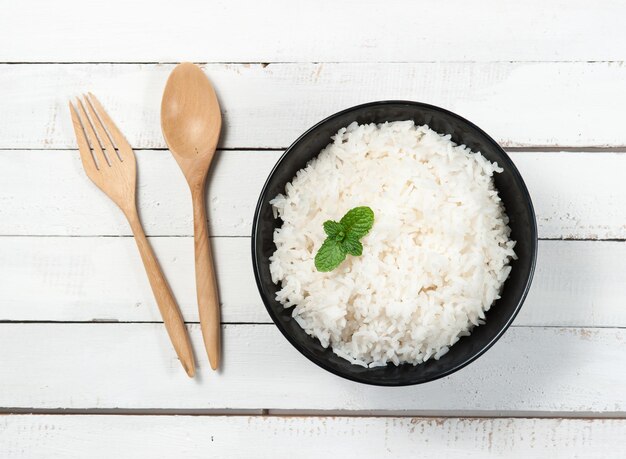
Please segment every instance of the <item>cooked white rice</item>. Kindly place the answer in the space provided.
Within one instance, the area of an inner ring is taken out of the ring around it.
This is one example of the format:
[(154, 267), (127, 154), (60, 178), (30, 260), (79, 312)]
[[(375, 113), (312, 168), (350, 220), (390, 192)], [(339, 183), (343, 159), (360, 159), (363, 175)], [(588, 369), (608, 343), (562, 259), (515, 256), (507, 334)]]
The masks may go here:
[[(485, 313), (496, 299), (510, 271), (509, 261), (515, 258), (506, 214), (491, 177), (502, 168), (462, 145), (458, 146), (446, 135), (441, 135), (426, 126), (416, 126), (412, 120), (362, 126), (355, 123), (339, 130), (330, 144), (286, 185), (285, 194), (280, 194), (271, 201), (275, 214), (283, 220), (282, 226), (274, 231), (274, 241), (277, 249), (270, 259), (272, 280), (281, 286), (276, 298), (286, 307), (293, 307), (293, 317), (305, 331), (340, 356), (355, 364), (372, 367), (384, 365), (388, 362), (418, 364), (432, 358), (439, 359), (461, 337), (469, 334), (473, 327), (484, 323)], [(374, 227), (363, 239), (363, 256), (349, 256), (335, 271), (324, 273), (316, 271), (313, 258), (325, 239), (322, 222), (330, 219), (338, 221), (350, 208), (368, 205), (375, 213)]]

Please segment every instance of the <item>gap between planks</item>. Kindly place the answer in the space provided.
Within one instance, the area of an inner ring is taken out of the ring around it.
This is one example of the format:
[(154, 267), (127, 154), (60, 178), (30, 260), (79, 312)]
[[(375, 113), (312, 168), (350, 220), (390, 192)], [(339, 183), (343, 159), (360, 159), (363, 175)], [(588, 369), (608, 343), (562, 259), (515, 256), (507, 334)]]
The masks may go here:
[[(0, 320), (0, 324), (87, 324), (110, 325), (120, 325), (133, 324), (137, 325), (148, 324), (162, 324), (162, 321), (122, 321), (114, 319), (99, 319), (95, 318), (90, 320), (74, 320), (76, 321), (65, 320)], [(553, 329), (584, 330), (625, 330), (626, 326), (612, 326), (595, 325), (591, 326), (569, 325), (517, 325), (514, 323), (508, 328), (530, 328)], [(222, 326), (269, 326), (274, 325), (274, 322), (242, 321), (227, 321), (225, 322), (220, 322)], [(199, 325), (200, 321), (185, 321), (185, 325)]]
[[(132, 234), (111, 235), (111, 234), (98, 235), (80, 234), (76, 235), (54, 234), (0, 234), (0, 238), (134, 238)], [(581, 238), (565, 237), (559, 238), (539, 237), (537, 241), (555, 241), (578, 242), (625, 242), (626, 238)], [(210, 239), (250, 239), (252, 236), (244, 235), (219, 235), (215, 236), (210, 236)], [(193, 235), (161, 235), (157, 234), (147, 236), (148, 239), (155, 238), (193, 238)]]
[(567, 63), (608, 64), (623, 64), (625, 60), (592, 60), (578, 59), (576, 60), (411, 60), (381, 61), (377, 62), (367, 61), (334, 60), (312, 61), (270, 61), (266, 62), (258, 61), (191, 61), (187, 60), (181, 61), (82, 61), (24, 61), (20, 62), (10, 61), (0, 61), (0, 65), (117, 65), (175, 65), (181, 62), (191, 62), (199, 66), (206, 65), (260, 65), (265, 68), (271, 65), (306, 65), (329, 64), (333, 65), (340, 64), (368, 65), (375, 64), (383, 65), (390, 64), (400, 65), (405, 64), (409, 65), (416, 64), (466, 64), (470, 65), (475, 64), (563, 64)]
[(117, 408), (107, 409), (73, 409), (63, 408), (49, 409), (0, 407), (0, 416), (19, 415), (44, 415), (91, 416), (95, 415), (104, 416), (200, 416), (208, 417), (231, 416), (293, 418), (341, 417), (358, 418), (410, 418), (433, 419), (553, 419), (588, 420), (601, 419), (626, 420), (626, 412), (562, 412), (486, 411), (454, 411), (382, 410), (297, 410), (275, 409), (164, 409), (160, 408), (146, 409), (121, 409)]
[[(505, 152), (516, 153), (539, 153), (543, 152), (548, 153), (626, 153), (626, 145), (598, 146), (548, 146), (537, 145), (533, 146), (512, 146), (504, 148)], [(244, 152), (283, 152), (290, 147), (285, 146), (281, 147), (253, 147), (239, 146), (237, 147), (223, 147), (215, 150), (219, 152), (223, 151)], [(42, 151), (42, 148), (0, 147), (0, 151)], [(149, 148), (145, 147), (133, 148), (133, 151), (169, 151), (169, 149), (160, 147)], [(77, 151), (77, 148), (55, 148), (49, 150), (60, 151)], [(43, 149), (43, 151), (48, 151), (48, 149)]]

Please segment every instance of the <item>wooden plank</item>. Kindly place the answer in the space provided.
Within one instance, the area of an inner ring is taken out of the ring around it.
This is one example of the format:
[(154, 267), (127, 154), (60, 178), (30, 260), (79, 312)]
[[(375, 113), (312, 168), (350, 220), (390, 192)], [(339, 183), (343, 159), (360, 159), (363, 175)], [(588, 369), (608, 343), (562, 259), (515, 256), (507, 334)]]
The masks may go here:
[(540, 241), (537, 265), (532, 287), (522, 310), (515, 323), (521, 325), (612, 327), (626, 327), (626, 309), (623, 302), (626, 297), (626, 285), (623, 281), (623, 274), (626, 270), (626, 243), (618, 242), (544, 241)]
[(420, 457), (471, 458), (492, 458), (501, 457), (527, 459), (536, 457), (606, 459), (622, 457), (626, 421), (614, 419), (543, 419), (413, 418), (314, 417), (214, 416), (124, 416), (12, 415), (0, 417), (0, 454), (4, 457), (30, 459), (54, 457), (73, 458), (93, 458), (130, 457), (134, 458), (175, 457), (197, 458), (216, 457), (225, 459), (272, 458), (293, 457), (296, 451), (299, 458), (340, 457), (367, 457), (386, 458), (413, 457), (418, 450)]
[[(0, 194), (0, 235), (131, 235), (128, 223), (114, 203), (92, 184), (85, 174), (77, 151), (0, 151), (0, 161), (4, 181)], [(217, 153), (210, 177), (207, 201), (211, 234), (217, 236), (249, 236), (255, 206), (262, 187), (280, 152), (222, 152)], [(147, 235), (193, 235), (193, 220), (190, 194), (185, 180), (175, 161), (168, 151), (138, 151), (136, 155), (138, 163), (138, 206)]]
[[(129, 238), (76, 238), (0, 237), (0, 320), (113, 321), (162, 321), (133, 239)], [(213, 238), (212, 242), (222, 305), (222, 320), (226, 322), (271, 322), (259, 297), (252, 271), (249, 238)], [(189, 237), (149, 238), (186, 320), (193, 322), (199, 322), (195, 287), (193, 238)]]
[[(619, 63), (520, 63), (498, 62), (492, 63), (345, 64), (213, 64), (203, 66), (216, 87), (224, 113), (224, 129), (220, 146), (230, 148), (286, 147), (308, 128), (331, 114), (354, 105), (376, 100), (405, 99), (431, 103), (454, 111), (474, 122), (505, 146), (523, 147), (528, 146), (626, 146), (626, 135), (621, 127), (622, 108), (626, 103), (626, 95), (622, 89), (626, 68)], [(46, 64), (42, 65), (0, 65), (0, 84), (3, 106), (0, 116), (0, 148), (76, 148), (68, 113), (67, 100), (88, 89), (97, 94), (135, 148), (164, 148), (165, 144), (160, 129), (159, 114), (163, 87), (173, 65), (63, 65)], [(0, 35), (7, 30), (0, 27)]]
[(623, 351), (626, 329), (577, 329), (513, 327), (490, 351), (466, 368), (444, 379), (418, 386), (392, 389), (362, 385), (339, 378), (319, 368), (298, 353), (273, 325), (228, 325), (224, 327), (224, 354), (222, 372), (213, 373), (203, 353), (199, 325), (189, 326), (199, 362), (197, 379), (190, 381), (181, 369), (161, 324), (0, 324), (0, 407), (49, 408), (83, 408), (242, 409), (415, 410), (442, 415), (463, 412), (532, 413), (536, 412), (619, 413), (626, 412), (626, 392), (619, 389), (626, 386), (626, 355)]
[[(0, 321), (161, 321), (132, 238), (88, 238), (1, 237), (0, 245)], [(540, 241), (537, 270), (531, 291), (515, 324), (521, 326), (626, 327), (626, 311), (623, 301), (626, 296), (626, 285), (623, 281), (623, 274), (626, 270), (626, 243), (620, 242)], [(212, 242), (216, 258), (223, 322), (271, 322), (260, 299), (252, 273), (249, 238), (214, 238)], [(191, 237), (179, 238), (150, 238), (187, 321), (198, 322), (193, 271), (193, 243)]]
[(496, 0), (481, 0), (470, 8), (462, 1), (423, 4), (404, 0), (381, 4), (372, 0), (334, 2), (330, 0), (295, 5), (287, 0), (279, 0), (263, 4), (250, 0), (203, 2), (199, 0), (187, 1), (184, 8), (173, 8), (165, 1), (134, 1), (124, 5), (124, 14), (103, 4), (89, 6), (89, 20), (79, 20), (85, 5), (77, 0), (61, 0), (52, 4), (45, 2), (18, 2), (0, 18), (0, 42), (5, 43), (0, 54), (0, 60), (5, 62), (106, 61), (145, 62), (186, 60), (197, 61), (355, 61), (388, 62), (399, 61), (470, 60), (622, 60), (626, 55), (624, 45), (626, 39), (621, 20), (626, 14), (624, 2), (609, 2), (599, 9), (582, 0), (544, 2), (531, 0), (523, 4), (510, 2), (504, 7)]
[(626, 175), (626, 154), (614, 153), (554, 153), (548, 154), (540, 153), (526, 154), (514, 153), (510, 155), (520, 171), (531, 194), (537, 218), (539, 236), (543, 238), (592, 239), (626, 239), (626, 205), (621, 202), (626, 196), (626, 187), (622, 178)]
[[(0, 235), (131, 235), (127, 223), (117, 208), (85, 176), (77, 151), (7, 151), (0, 151), (0, 168), (3, 182), (0, 188)], [(623, 179), (626, 175), (626, 153), (582, 153), (514, 152), (511, 156), (520, 170), (532, 195), (538, 220), (539, 235), (543, 238), (567, 238), (626, 239), (626, 195)], [(249, 236), (255, 206), (263, 184), (281, 152), (220, 151), (209, 182), (208, 198), (210, 230), (213, 236)], [(186, 182), (168, 151), (137, 151), (139, 174), (138, 204), (147, 234), (187, 236), (192, 234), (191, 202)]]

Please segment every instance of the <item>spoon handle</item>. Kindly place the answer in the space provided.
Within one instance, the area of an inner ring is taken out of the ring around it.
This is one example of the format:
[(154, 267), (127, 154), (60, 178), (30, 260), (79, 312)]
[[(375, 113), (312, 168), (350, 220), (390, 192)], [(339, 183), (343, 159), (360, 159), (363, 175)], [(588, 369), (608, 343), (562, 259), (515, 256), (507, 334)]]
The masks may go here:
[(192, 190), (194, 222), (195, 265), (197, 298), (201, 328), (205, 346), (212, 369), (217, 371), (220, 361), (220, 308), (215, 271), (213, 264), (210, 241), (208, 233), (205, 197), (205, 185)]

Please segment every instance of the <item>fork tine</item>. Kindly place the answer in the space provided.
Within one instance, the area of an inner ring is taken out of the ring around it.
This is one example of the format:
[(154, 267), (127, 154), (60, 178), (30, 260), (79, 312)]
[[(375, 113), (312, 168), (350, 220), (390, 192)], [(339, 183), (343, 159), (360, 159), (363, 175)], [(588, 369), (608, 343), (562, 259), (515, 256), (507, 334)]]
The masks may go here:
[(118, 156), (106, 130), (103, 126), (101, 121), (94, 109), (90, 100), (85, 96), (83, 96), (87, 110), (89, 113), (92, 124), (96, 131), (101, 143), (103, 143), (107, 158), (110, 165), (113, 166), (119, 160)]
[(96, 97), (90, 92), (88, 92), (88, 98), (109, 133), (119, 152), (122, 160), (130, 159), (134, 154), (130, 145), (116, 125), (104, 109), (102, 105)]
[(69, 105), (72, 122), (74, 129), (81, 159), (84, 168), (88, 174), (88, 175), (97, 172), (98, 168), (95, 158), (93, 156), (82, 125), (75, 107), (70, 100)]
[(98, 169), (101, 170), (108, 165), (107, 160), (101, 147), (98, 138), (88, 117), (81, 100), (77, 98), (78, 114), (80, 119), (88, 141), (92, 148), (92, 151), (96, 161)]

